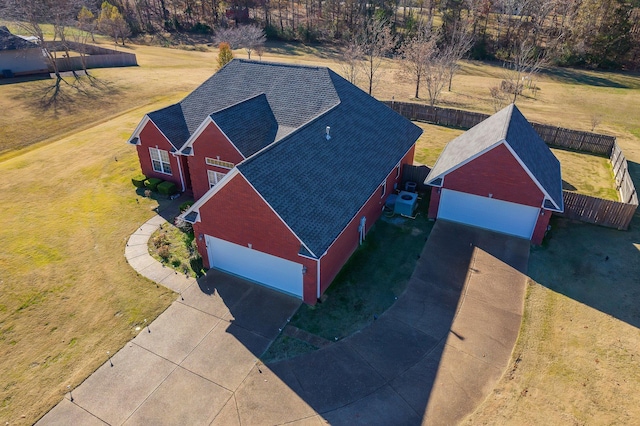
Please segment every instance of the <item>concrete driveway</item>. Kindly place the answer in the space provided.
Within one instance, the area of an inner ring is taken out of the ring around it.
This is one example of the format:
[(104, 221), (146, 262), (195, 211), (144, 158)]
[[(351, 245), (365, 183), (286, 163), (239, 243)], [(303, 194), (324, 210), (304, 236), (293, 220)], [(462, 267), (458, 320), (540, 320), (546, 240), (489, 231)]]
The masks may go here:
[(73, 403), (68, 395), (38, 423), (45, 424), (212, 424), (229, 425), (312, 424), (454, 424), (464, 419), (491, 391), (506, 368), (518, 334), (523, 310), (529, 243), (524, 240), (443, 221), (436, 222), (405, 292), (386, 313), (364, 330), (320, 350), (293, 359), (264, 366), (257, 360), (299, 305), (298, 301), (267, 289), (212, 270), (203, 281), (186, 286), (178, 300), (153, 323), (113, 357), (113, 367), (107, 362), (73, 392)]

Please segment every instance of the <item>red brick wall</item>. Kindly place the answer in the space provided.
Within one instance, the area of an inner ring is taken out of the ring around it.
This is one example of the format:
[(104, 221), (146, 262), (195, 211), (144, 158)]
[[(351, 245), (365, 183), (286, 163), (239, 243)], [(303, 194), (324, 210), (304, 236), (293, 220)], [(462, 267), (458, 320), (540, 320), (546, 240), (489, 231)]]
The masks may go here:
[[(357, 249), (359, 242), (359, 226), (361, 217), (365, 215), (366, 219), (365, 231), (368, 232), (380, 216), (385, 202), (389, 194), (393, 193), (396, 182), (399, 188), (402, 172), (396, 179), (397, 171), (395, 167), (389, 174), (386, 180), (386, 192), (384, 197), (381, 197), (381, 187), (379, 186), (366, 203), (354, 217), (342, 233), (329, 248), (326, 255), (321, 258), (321, 293), (324, 293), (351, 255)], [(415, 145), (405, 156), (401, 162), (403, 164), (412, 164), (415, 150)], [(318, 256), (323, 254), (316, 253)]]
[(188, 156), (189, 170), (194, 198), (197, 200), (209, 190), (209, 184), (207, 170), (212, 170), (224, 173), (228, 173), (229, 169), (206, 165), (205, 158), (208, 157), (216, 159), (219, 155), (220, 160), (237, 164), (243, 160), (244, 158), (217, 127), (214, 123), (210, 123), (203, 131), (193, 143), (193, 156)]
[[(153, 122), (149, 120), (139, 135), (140, 145), (136, 146), (141, 167), (142, 173), (149, 178), (157, 178), (175, 183), (179, 190), (182, 190), (182, 184), (178, 164), (178, 159), (171, 154), (173, 147), (171, 144), (158, 129)], [(170, 175), (154, 171), (152, 166), (149, 147), (165, 150), (169, 153), (169, 158), (172, 174)]]
[(445, 188), (486, 197), (490, 194), (496, 199), (537, 207), (541, 206), (545, 196), (503, 143), (495, 148), (445, 176), (444, 181)]
[(542, 242), (548, 225), (552, 214), (552, 212), (547, 210), (543, 209), (544, 215), (539, 215), (531, 240), (532, 244), (536, 245), (540, 245)]
[[(308, 303), (315, 303), (316, 297), (317, 266), (315, 260), (304, 257), (298, 255), (301, 245), (299, 241), (247, 182), (242, 175), (238, 174), (233, 178), (199, 209), (201, 221), (194, 225), (194, 231), (196, 235), (205, 234), (247, 247), (250, 243), (253, 249), (305, 265), (308, 271), (303, 278), (303, 287), (304, 301)], [(198, 242), (198, 248), (206, 267), (210, 267), (204, 240)]]

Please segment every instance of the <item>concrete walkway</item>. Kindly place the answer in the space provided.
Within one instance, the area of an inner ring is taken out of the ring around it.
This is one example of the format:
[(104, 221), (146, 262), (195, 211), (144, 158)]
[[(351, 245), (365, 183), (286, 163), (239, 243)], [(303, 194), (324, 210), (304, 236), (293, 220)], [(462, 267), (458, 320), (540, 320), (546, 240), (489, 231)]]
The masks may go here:
[(523, 308), (529, 245), (527, 241), (442, 221), (436, 223), (405, 292), (390, 309), (362, 331), (310, 354), (266, 366), (257, 361), (298, 307), (298, 300), (213, 270), (197, 282), (162, 266), (147, 254), (147, 238), (165, 221), (157, 216), (140, 227), (129, 240), (125, 252), (128, 262), (141, 274), (180, 293), (175, 303), (112, 358), (113, 367), (108, 361), (74, 391), (40, 420), (39, 424), (183, 424), (258, 425), (279, 424), (455, 424), (464, 418), (489, 394), (507, 366), (519, 329)]

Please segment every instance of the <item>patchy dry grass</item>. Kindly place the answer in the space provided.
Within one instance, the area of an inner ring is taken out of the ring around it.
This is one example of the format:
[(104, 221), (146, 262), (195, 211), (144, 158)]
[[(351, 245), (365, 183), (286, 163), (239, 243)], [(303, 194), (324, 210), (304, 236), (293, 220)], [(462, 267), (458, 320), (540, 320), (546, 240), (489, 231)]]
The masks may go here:
[[(67, 384), (77, 385), (106, 360), (106, 351), (115, 351), (133, 335), (136, 324), (155, 317), (173, 300), (172, 294), (137, 276), (124, 260), (123, 250), (126, 237), (152, 215), (153, 202), (144, 198), (138, 206), (129, 178), (140, 170), (133, 150), (123, 142), (146, 112), (174, 103), (214, 72), (216, 51), (192, 51), (133, 45), (123, 49), (137, 54), (140, 67), (97, 70), (92, 72), (106, 86), (95, 96), (77, 98), (68, 109), (45, 113), (36, 106), (33, 95), (41, 89), (36, 82), (0, 86), (0, 162), (0, 200), (2, 225), (0, 229), (0, 376), (0, 421), (30, 424), (61, 399)], [(582, 422), (629, 423), (639, 417), (638, 334), (640, 220), (637, 214), (628, 233), (559, 221), (547, 246), (531, 253), (530, 274), (537, 283), (530, 286), (524, 322), (512, 365), (518, 365), (513, 380), (508, 375), (471, 418), (470, 423), (539, 424)], [(527, 95), (518, 101), (519, 108), (531, 120), (590, 131), (590, 118), (595, 112), (603, 118), (596, 131), (616, 135), (629, 161), (636, 184), (640, 170), (640, 119), (629, 107), (640, 104), (640, 78), (634, 75), (575, 71), (549, 73), (539, 77), (537, 98)], [(465, 61), (461, 74), (454, 79), (454, 91), (443, 93), (443, 105), (492, 113), (488, 88), (499, 83), (501, 67)], [(312, 65), (327, 65), (339, 72), (334, 53), (302, 45), (278, 46), (271, 46), (264, 59)], [(397, 79), (394, 62), (384, 63), (385, 73), (373, 94), (382, 99), (410, 100), (414, 87)], [(456, 131), (424, 125), (428, 132), (422, 137), (416, 156), (417, 161), (432, 165), (440, 150)], [(580, 189), (579, 180), (565, 172), (565, 180)]]
[(504, 425), (571, 424), (634, 424), (640, 416), (640, 281), (638, 277), (640, 270), (640, 217), (636, 215), (630, 232), (624, 232), (563, 220), (554, 220), (553, 238), (545, 246), (532, 250), (529, 266), (530, 281), (525, 306), (525, 315), (509, 369), (489, 397), (465, 423), (471, 425), (483, 424)]
[(562, 174), (563, 178), (563, 189), (570, 191), (592, 196), (617, 201), (619, 201), (619, 196), (616, 189), (612, 166), (610, 162), (607, 158), (559, 149), (552, 149), (552, 151), (561, 163)]
[(0, 201), (1, 209), (0, 246), (0, 360), (0, 421), (12, 424), (32, 423), (60, 400), (68, 385), (75, 387), (107, 359), (106, 351), (115, 352), (135, 335), (135, 328), (146, 318), (153, 319), (175, 299), (172, 292), (143, 279), (126, 263), (123, 253), (126, 240), (135, 228), (154, 215), (155, 202), (143, 197), (138, 205), (130, 177), (139, 171), (138, 159), (121, 134), (136, 124), (144, 110), (138, 110), (9, 160), (0, 163)]

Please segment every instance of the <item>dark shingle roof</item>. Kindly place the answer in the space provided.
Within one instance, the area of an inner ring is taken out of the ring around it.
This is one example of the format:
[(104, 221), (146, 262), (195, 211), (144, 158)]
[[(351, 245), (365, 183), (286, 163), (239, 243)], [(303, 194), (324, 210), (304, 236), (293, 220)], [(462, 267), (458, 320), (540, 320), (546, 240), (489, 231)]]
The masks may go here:
[(275, 140), (278, 129), (278, 124), (268, 102), (265, 94), (261, 94), (249, 99), (210, 115), (212, 119), (235, 145), (244, 157), (249, 157)]
[(551, 198), (559, 210), (563, 210), (562, 184), (560, 163), (534, 129), (513, 103), (448, 143), (436, 162), (425, 182), (429, 184), (476, 155), (504, 140), (513, 150)]
[[(205, 118), (215, 112), (220, 111), (259, 95), (264, 94), (278, 125), (277, 137), (280, 138), (334, 106), (340, 101), (329, 76), (327, 68), (290, 65), (234, 59), (202, 84), (179, 103), (149, 115), (156, 124), (171, 141), (178, 151), (182, 148), (188, 139), (198, 128)], [(233, 143), (237, 145), (245, 144), (244, 141), (232, 139)], [(179, 132), (165, 131), (164, 129), (180, 129)], [(246, 145), (254, 147), (255, 141), (249, 141)], [(173, 138), (168, 133), (174, 134)]]
[(20, 37), (12, 34), (7, 28), (6, 26), (0, 26), (0, 51), (5, 50), (16, 50), (23, 49), (38, 48), (39, 46)]
[(189, 138), (190, 134), (185, 122), (183, 113), (180, 104), (175, 104), (148, 114), (149, 117), (169, 140), (178, 151)]
[[(339, 102), (336, 106), (271, 146), (237, 166), (240, 171), (312, 252), (317, 258), (325, 252), (371, 195), (417, 140), (422, 130), (407, 120), (328, 69), (323, 69), (339, 97)], [(330, 126), (331, 140), (326, 140), (326, 126)], [(286, 72), (281, 72), (286, 79)], [(278, 178), (273, 178), (276, 171)]]

